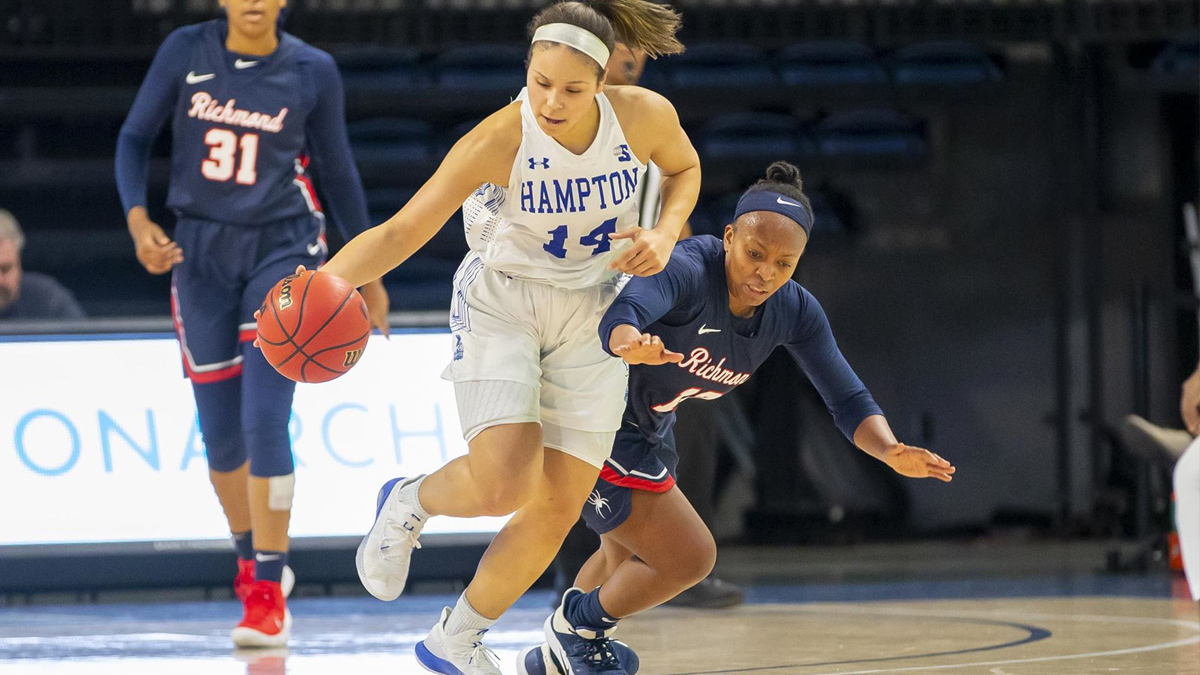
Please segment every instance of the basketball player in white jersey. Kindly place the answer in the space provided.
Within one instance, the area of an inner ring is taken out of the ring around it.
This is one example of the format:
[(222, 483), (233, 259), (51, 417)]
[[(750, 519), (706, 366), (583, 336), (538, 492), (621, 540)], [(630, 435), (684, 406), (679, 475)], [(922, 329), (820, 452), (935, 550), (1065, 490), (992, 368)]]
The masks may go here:
[[(447, 608), (416, 654), (427, 669), (448, 674), (499, 674), (494, 655), (481, 642), (482, 635), (545, 570), (590, 493), (620, 425), (627, 379), (626, 365), (603, 352), (597, 333), (598, 321), (617, 292), (620, 273), (646, 276), (661, 272), (696, 201), (701, 181), (698, 157), (668, 100), (641, 87), (604, 87), (604, 70), (617, 39), (655, 56), (683, 51), (675, 36), (680, 17), (671, 9), (642, 0), (590, 0), (552, 4), (534, 18), (526, 88), (517, 100), (484, 120), (454, 146), (435, 174), (394, 217), (350, 241), (323, 269), (359, 286), (398, 266), (431, 238), (461, 203), (471, 250), (456, 273), (451, 312), (453, 358), (443, 376), (453, 381), (469, 453), (429, 475), (388, 481), (379, 492), (376, 521), (358, 550), (357, 563), (362, 584), (379, 599), (394, 600), (404, 589), (411, 553), (428, 518), (437, 515), (464, 517), (514, 514), (488, 548), (474, 579), (453, 609)], [(651, 160), (662, 170), (662, 205), (657, 229), (639, 229), (637, 189)]]

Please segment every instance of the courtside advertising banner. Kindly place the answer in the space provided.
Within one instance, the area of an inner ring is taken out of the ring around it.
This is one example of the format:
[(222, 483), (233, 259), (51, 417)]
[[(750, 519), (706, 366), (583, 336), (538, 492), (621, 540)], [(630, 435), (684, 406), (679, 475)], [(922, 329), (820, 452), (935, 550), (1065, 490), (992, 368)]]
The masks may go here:
[[(153, 542), (228, 539), (227, 524), (211, 487), (190, 384), (183, 378), (178, 344), (170, 334), (28, 337), (0, 339), (0, 514), (0, 546), (114, 542)], [(296, 466), (296, 487), (291, 533), (296, 537), (362, 536), (372, 524), (377, 489), (389, 478), (431, 472), (465, 451), (451, 384), (439, 377), (453, 350), (446, 330), (399, 330), (388, 339), (374, 335), (360, 362), (349, 373), (330, 383), (297, 385), (290, 427)], [(504, 520), (436, 518), (424, 533), (496, 532)]]

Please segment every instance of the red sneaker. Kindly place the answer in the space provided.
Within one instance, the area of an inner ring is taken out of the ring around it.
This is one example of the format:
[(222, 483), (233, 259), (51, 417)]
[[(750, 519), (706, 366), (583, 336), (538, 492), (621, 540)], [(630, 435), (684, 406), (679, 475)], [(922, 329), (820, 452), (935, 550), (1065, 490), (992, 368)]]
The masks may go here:
[(238, 571), (233, 584), (233, 589), (236, 597), (244, 603), (246, 595), (255, 581), (255, 561), (252, 559), (247, 559), (237, 558), (237, 565)]
[[(251, 559), (245, 559), (237, 558), (238, 572), (233, 584), (233, 589), (236, 597), (244, 603), (246, 593), (255, 580), (255, 561)], [(283, 572), (280, 584), (285, 598), (290, 596), (295, 584), (295, 576), (289, 565), (285, 566)]]
[(243, 620), (232, 630), (231, 637), (237, 647), (281, 647), (286, 645), (289, 638), (292, 621), (290, 613), (286, 608), (286, 601), (280, 584), (267, 581), (257, 581), (245, 588)]

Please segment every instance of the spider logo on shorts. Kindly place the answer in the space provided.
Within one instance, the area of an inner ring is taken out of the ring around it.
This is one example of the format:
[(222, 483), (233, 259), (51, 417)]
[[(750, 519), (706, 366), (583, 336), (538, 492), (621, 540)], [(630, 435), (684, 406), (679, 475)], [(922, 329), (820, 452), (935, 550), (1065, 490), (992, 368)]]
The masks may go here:
[(598, 488), (590, 494), (588, 498), (588, 503), (594, 506), (598, 515), (601, 519), (606, 518), (601, 509), (608, 508), (611, 515), (611, 507), (608, 500), (600, 495)]

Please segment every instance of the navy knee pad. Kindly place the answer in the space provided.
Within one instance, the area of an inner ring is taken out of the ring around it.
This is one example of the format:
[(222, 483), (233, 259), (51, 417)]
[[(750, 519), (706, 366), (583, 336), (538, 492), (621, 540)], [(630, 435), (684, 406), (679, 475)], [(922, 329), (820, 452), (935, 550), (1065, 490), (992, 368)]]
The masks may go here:
[(241, 422), (241, 377), (234, 377), (216, 382), (201, 384), (193, 382), (193, 388), (197, 409), (197, 415), (210, 469), (219, 472), (231, 472), (242, 466), (247, 458)]
[(241, 413), (244, 445), (250, 460), (250, 472), (253, 476), (267, 478), (292, 474), (294, 467), (291, 444), (288, 428), (295, 383), (280, 375), (269, 365), (259, 350), (251, 345), (245, 345), (242, 378)]

